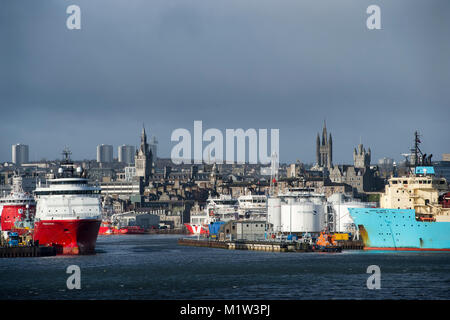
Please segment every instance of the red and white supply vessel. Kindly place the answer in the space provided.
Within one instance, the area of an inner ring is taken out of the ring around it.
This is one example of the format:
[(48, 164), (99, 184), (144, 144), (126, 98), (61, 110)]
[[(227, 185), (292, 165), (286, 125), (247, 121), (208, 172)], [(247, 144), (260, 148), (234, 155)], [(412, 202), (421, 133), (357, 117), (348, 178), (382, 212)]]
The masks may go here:
[(37, 203), (34, 233), (34, 241), (38, 240), (40, 245), (56, 246), (59, 254), (90, 254), (95, 253), (95, 247), (101, 221), (101, 211), (100, 188), (89, 184), (84, 171), (81, 167), (75, 169), (73, 164), (69, 159), (70, 152), (66, 148), (63, 152), (65, 159), (58, 170), (58, 173), (52, 178), (47, 180), (47, 185), (38, 185), (35, 191), (35, 195)]
[(218, 221), (222, 221), (226, 222), (232, 220), (239, 220), (238, 211), (238, 201), (229, 195), (220, 195), (217, 197), (212, 197), (210, 194), (207, 200), (207, 204), (205, 210), (200, 211), (191, 213), (190, 223), (185, 223), (188, 233), (197, 235), (204, 234), (206, 235), (209, 234), (209, 226), (211, 222)]
[(22, 185), (22, 178), (17, 174), (13, 176), (13, 185), (11, 193), (4, 197), (0, 198), (0, 220), (1, 222), (0, 227), (1, 231), (13, 231), (22, 235), (30, 231), (33, 225), (36, 207), (36, 203), (31, 193), (24, 192)]

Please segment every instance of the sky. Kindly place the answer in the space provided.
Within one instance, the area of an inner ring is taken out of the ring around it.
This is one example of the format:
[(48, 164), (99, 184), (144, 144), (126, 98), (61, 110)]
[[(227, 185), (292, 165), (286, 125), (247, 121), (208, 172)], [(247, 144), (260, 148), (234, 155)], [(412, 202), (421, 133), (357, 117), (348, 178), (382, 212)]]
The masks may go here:
[[(395, 1), (365, 0), (95, 0), (1, 0), (0, 5), (0, 156), (0, 162), (11, 161), (11, 144), (22, 143), (30, 145), (30, 160), (60, 158), (63, 147), (69, 145), (74, 159), (95, 159), (97, 144), (112, 144), (117, 158), (117, 146), (124, 144), (138, 145), (143, 122), (149, 136), (156, 136), (159, 142), (158, 156), (168, 157), (176, 143), (169, 140), (174, 129), (183, 128), (193, 132), (194, 120), (202, 120), (204, 129), (217, 128), (225, 134), (225, 129), (280, 129), (280, 162), (301, 161), (309, 164), (315, 161), (315, 141), (325, 119), (333, 138), (333, 160), (335, 164), (352, 163), (352, 150), (361, 142), (372, 150), (372, 163), (385, 156), (399, 160), (411, 148), (415, 129), (422, 134), (422, 150), (440, 160), (443, 153), (450, 153), (449, 133), (450, 99), (450, 0), (399, 0)], [(367, 7), (374, 4), (381, 8), (381, 30), (370, 30), (366, 27)], [(81, 30), (68, 30), (66, 8), (73, 3), (81, 8)]]

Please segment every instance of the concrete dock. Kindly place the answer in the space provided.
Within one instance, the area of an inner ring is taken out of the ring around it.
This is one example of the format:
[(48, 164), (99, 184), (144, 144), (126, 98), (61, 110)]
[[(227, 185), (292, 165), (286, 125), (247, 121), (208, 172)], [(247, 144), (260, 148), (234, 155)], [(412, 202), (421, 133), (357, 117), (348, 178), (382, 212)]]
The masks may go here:
[(178, 245), (202, 247), (219, 248), (231, 250), (248, 250), (272, 252), (339, 252), (343, 249), (340, 247), (332, 247), (325, 249), (321, 249), (305, 243), (296, 243), (264, 241), (223, 241), (204, 239), (194, 239), (182, 238), (178, 240)]
[(339, 246), (344, 250), (363, 250), (364, 248), (364, 244), (362, 240), (337, 240), (337, 246)]

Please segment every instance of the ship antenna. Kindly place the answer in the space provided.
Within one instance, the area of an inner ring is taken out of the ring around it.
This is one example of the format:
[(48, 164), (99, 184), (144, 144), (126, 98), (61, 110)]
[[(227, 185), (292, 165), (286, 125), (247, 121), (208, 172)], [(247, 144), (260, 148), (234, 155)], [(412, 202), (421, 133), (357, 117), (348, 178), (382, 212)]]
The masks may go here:
[(415, 130), (414, 137), (414, 147), (415, 148), (411, 149), (411, 152), (414, 156), (414, 162), (410, 165), (413, 167), (419, 166), (420, 165), (420, 161), (419, 156), (422, 157), (423, 157), (422, 151), (420, 150), (419, 145), (421, 143), (420, 139), (420, 135), (417, 130), (416, 132)]
[(70, 162), (70, 158), (71, 152), (70, 150), (66, 145), (64, 149), (62, 152), (63, 158), (63, 162), (67, 164), (68, 163)]
[(270, 184), (269, 193), (272, 197), (275, 193), (275, 185), (277, 184), (278, 180), (278, 157), (276, 152), (273, 152), (271, 158), (271, 175)]

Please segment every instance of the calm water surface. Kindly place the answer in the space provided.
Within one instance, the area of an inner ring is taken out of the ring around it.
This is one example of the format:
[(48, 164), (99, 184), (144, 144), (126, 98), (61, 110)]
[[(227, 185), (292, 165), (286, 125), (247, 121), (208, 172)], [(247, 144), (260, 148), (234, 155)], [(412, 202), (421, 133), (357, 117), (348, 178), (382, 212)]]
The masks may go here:
[[(115, 236), (99, 236), (97, 243), (97, 254), (92, 256), (64, 256), (33, 258), (0, 258), (0, 299), (450, 299), (450, 252), (415, 252), (349, 251), (335, 254), (317, 253), (275, 253), (251, 251), (235, 251), (219, 249), (177, 246), (178, 235), (119, 235)], [(66, 284), (68, 276), (65, 269), (70, 265), (78, 265), (81, 269), (81, 290), (68, 290)], [(366, 272), (368, 265), (378, 265), (381, 269), (381, 290), (368, 290), (366, 284), (368, 276)]]

